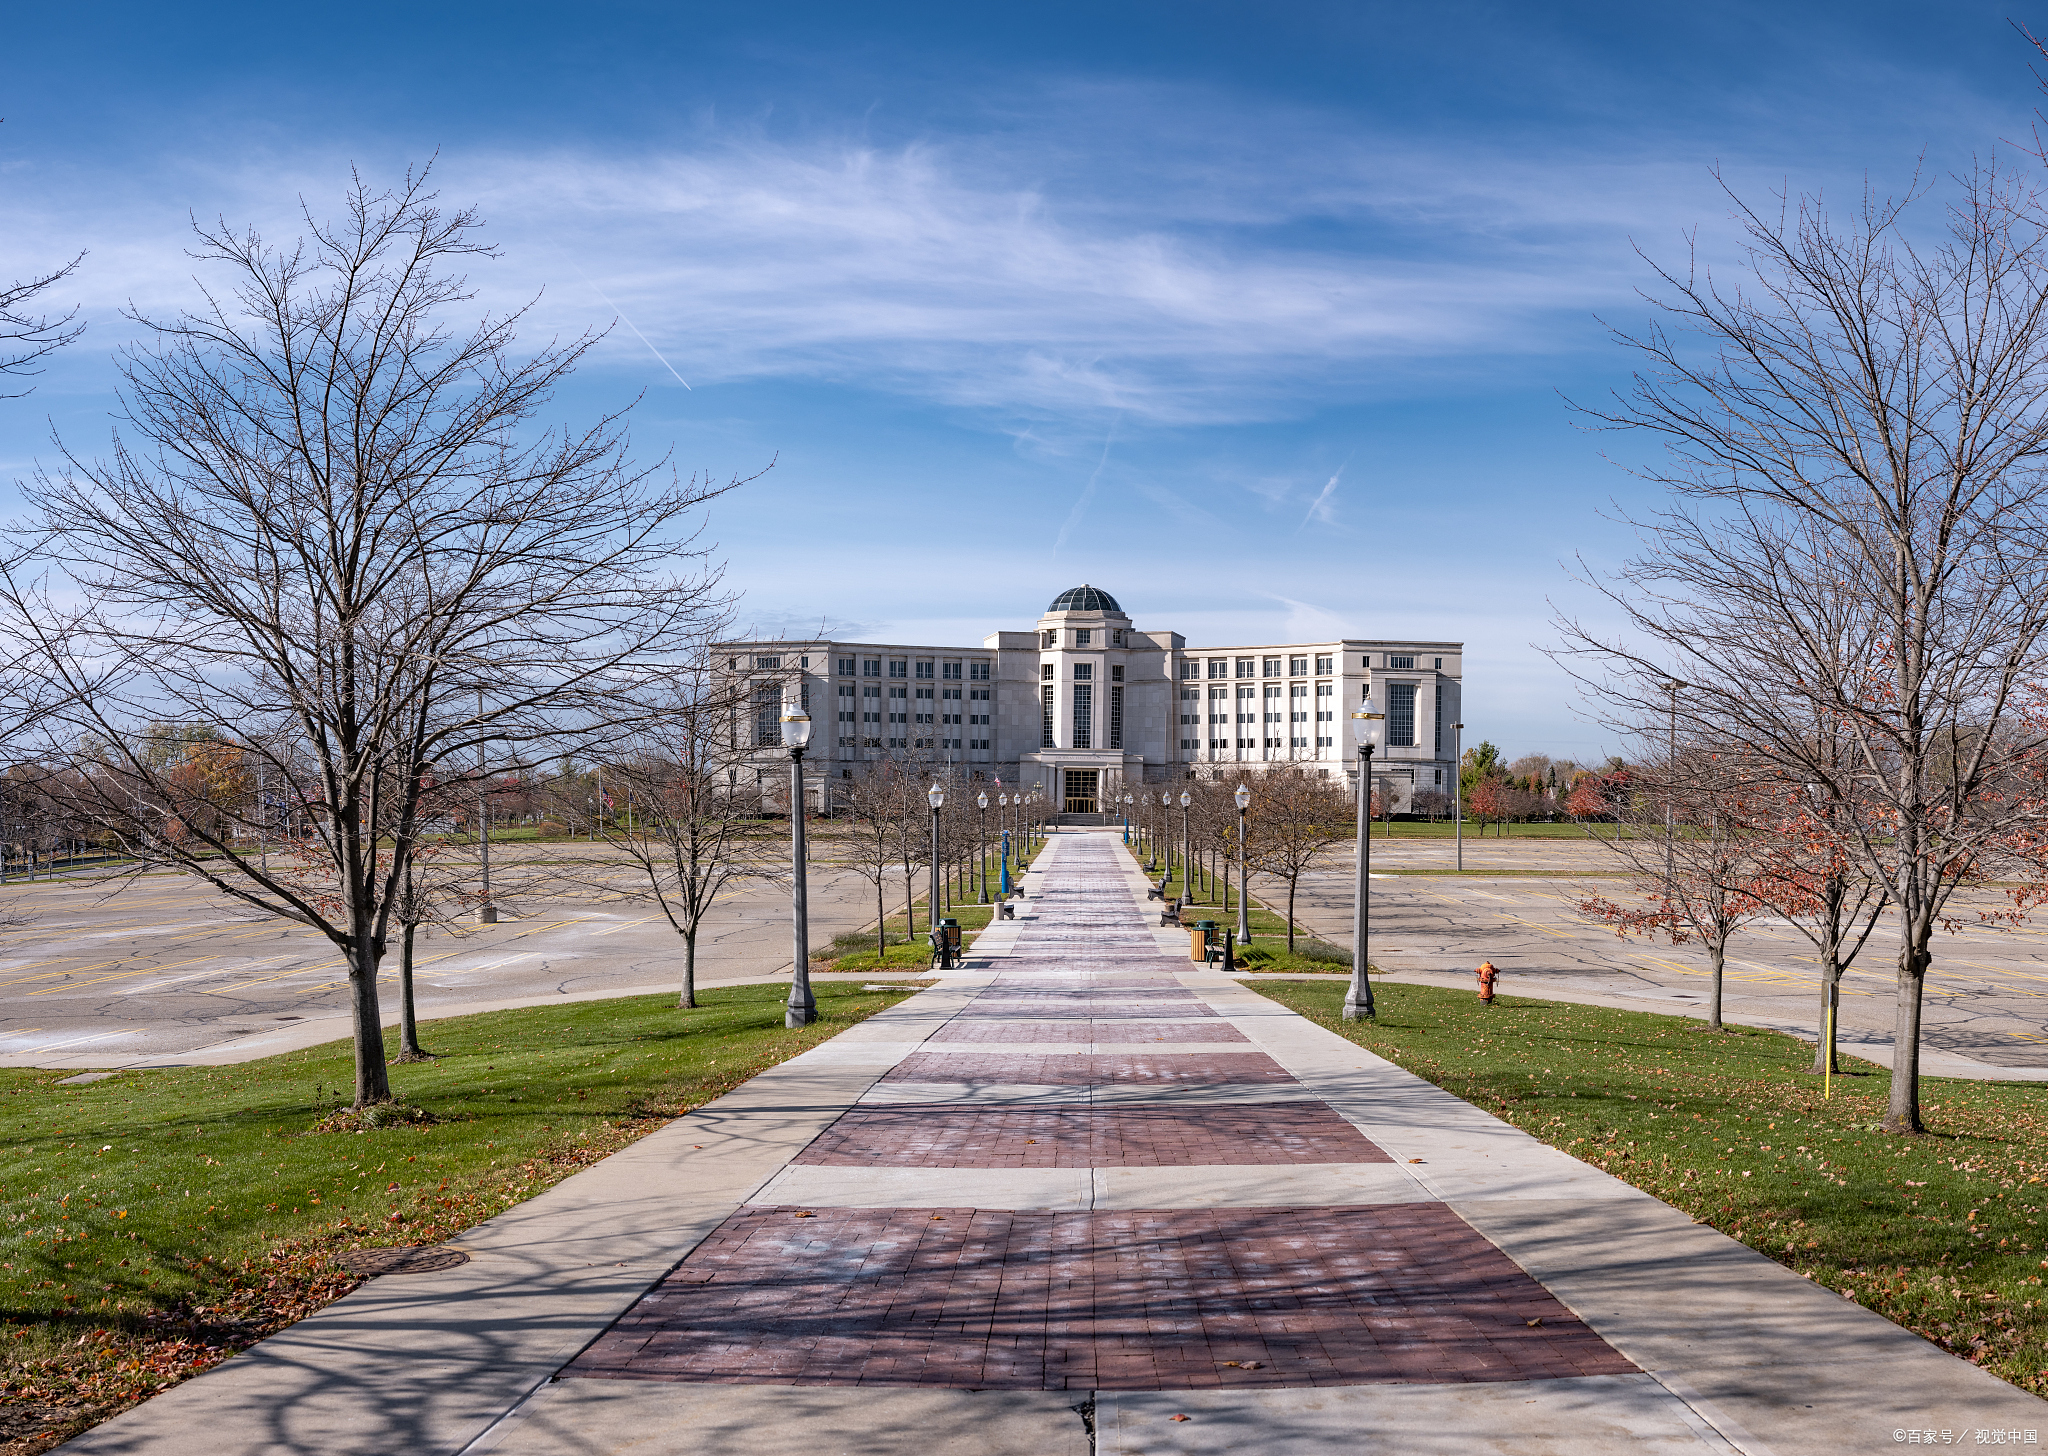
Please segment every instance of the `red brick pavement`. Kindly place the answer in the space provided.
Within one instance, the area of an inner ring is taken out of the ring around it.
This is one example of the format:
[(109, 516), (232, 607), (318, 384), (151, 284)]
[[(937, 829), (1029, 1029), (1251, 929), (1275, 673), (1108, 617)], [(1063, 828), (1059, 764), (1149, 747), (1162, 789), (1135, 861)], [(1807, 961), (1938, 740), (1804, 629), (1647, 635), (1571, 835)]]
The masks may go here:
[(954, 1021), (940, 1027), (928, 1040), (934, 1043), (1002, 1044), (1007, 1043), (1099, 1043), (1192, 1042), (1249, 1043), (1249, 1038), (1228, 1023), (1195, 1024), (1149, 1021), (1120, 1021), (1085, 1024), (1030, 1022), (967, 1024)]
[(1215, 1085), (1239, 1083), (1299, 1085), (1298, 1080), (1275, 1060), (1263, 1053), (1218, 1053), (1163, 1056), (1082, 1054), (996, 1055), (964, 1052), (917, 1052), (906, 1057), (883, 1076), (882, 1081), (959, 1082), (1076, 1086), (1112, 1084)]
[[(955, 1019), (1092, 1019), (1106, 1014), (1105, 1007), (1091, 999), (1077, 998), (1071, 1003), (1050, 1002), (1046, 1004), (970, 1002), (957, 1013)], [(1214, 1018), (1218, 1014), (1204, 1003), (1190, 1000), (1150, 1002), (1130, 1008), (1129, 1016), (1174, 1020), (1190, 1018)]]
[(995, 1389), (1193, 1390), (1224, 1387), (1486, 1382), (1637, 1373), (1635, 1368), (1444, 1205), (1052, 1214), (932, 1208), (873, 1210), (747, 1207), (725, 1222), (669, 1276), (565, 1370), (564, 1376), (691, 1383), (913, 1386)]
[(1089, 1106), (975, 1107), (943, 1104), (867, 1105), (842, 1115), (793, 1159), (797, 1164), (872, 1167), (1001, 1168), (1173, 1167), (1391, 1162), (1391, 1158), (1333, 1110), (1318, 1101), (1227, 1106), (1098, 1108)]

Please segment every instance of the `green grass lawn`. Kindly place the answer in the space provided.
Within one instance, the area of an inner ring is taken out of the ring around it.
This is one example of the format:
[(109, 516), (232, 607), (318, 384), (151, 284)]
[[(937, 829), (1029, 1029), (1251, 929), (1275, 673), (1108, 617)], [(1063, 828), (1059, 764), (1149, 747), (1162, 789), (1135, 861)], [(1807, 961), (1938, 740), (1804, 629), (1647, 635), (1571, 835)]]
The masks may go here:
[(1811, 1073), (1812, 1046), (1780, 1033), (1742, 1029), (1717, 1034), (1682, 1018), (1503, 997), (1490, 1011), (1470, 992), (1380, 983), (1376, 1023), (1341, 1022), (1342, 983), (1252, 982), (1254, 988), (1522, 1129), (1684, 1210), (1828, 1288), (1842, 1293), (2025, 1390), (2048, 1395), (2048, 1317), (2043, 1288), (2048, 1252), (2048, 1087), (1923, 1079), (1928, 1136), (1898, 1138), (1876, 1131), (1888, 1097), (1889, 1074), (1865, 1064), (1835, 1080), (1832, 1101)]
[(103, 1416), (201, 1370), (355, 1286), (334, 1256), (364, 1245), (435, 1243), (524, 1199), (751, 1077), (912, 993), (916, 984), (870, 993), (848, 984), (817, 985), (821, 1021), (799, 1031), (783, 1029), (780, 984), (700, 991), (703, 1007), (681, 1012), (667, 996), (600, 1001), (427, 1022), (421, 1039), (438, 1060), (391, 1067), (396, 1096), (434, 1116), (432, 1124), (317, 1132), (316, 1124), (349, 1127), (350, 1052), (346, 1042), (229, 1067), (149, 1070), (73, 1088), (54, 1085), (68, 1073), (0, 1070), (0, 1383), (0, 1417), (41, 1407), (60, 1436), (82, 1424), (64, 1408), (87, 1401)]

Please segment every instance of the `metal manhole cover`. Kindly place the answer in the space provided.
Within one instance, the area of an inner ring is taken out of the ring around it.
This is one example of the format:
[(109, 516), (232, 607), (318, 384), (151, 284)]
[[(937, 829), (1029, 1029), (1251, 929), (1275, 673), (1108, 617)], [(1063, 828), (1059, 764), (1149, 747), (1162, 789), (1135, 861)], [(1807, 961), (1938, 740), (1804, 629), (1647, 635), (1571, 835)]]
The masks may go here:
[(441, 1271), (469, 1263), (469, 1255), (459, 1250), (444, 1247), (411, 1246), (362, 1249), (342, 1254), (336, 1262), (349, 1271), (366, 1277), (395, 1274), (416, 1274)]

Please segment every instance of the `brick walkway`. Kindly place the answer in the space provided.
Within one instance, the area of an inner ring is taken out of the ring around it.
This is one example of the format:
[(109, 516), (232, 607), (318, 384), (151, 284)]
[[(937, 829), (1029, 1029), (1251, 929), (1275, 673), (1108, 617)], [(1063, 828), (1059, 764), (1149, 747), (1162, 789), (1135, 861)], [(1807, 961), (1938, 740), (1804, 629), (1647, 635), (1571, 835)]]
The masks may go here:
[[(1508, 1381), (1635, 1373), (1633, 1367), (1444, 1203), (1414, 1200), (1378, 1206), (1200, 1207), (1041, 1213), (1011, 1208), (745, 1205), (563, 1373), (587, 1379), (704, 1383), (1132, 1390)], [(806, 1169), (888, 1170), (1267, 1169), (1389, 1165), (1390, 1157), (1266, 1053), (1228, 1048), (1247, 1039), (1177, 979), (1188, 963), (1162, 953), (1133, 899), (1122, 849), (1106, 835), (1063, 839), (1038, 911), (976, 995), (793, 1161)], [(946, 1103), (959, 1087), (1018, 1097), (1019, 1105)], [(1094, 1090), (1121, 1091), (1114, 1105), (1090, 1105)], [(1288, 1099), (1260, 1103), (1260, 1088)]]

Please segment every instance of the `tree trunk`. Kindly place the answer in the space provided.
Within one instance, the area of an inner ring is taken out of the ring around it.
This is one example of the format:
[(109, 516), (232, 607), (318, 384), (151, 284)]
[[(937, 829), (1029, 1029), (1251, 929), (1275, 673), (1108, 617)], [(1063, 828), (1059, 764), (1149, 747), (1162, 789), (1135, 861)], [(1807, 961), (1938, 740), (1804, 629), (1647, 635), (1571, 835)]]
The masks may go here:
[(1722, 1007), (1726, 936), (1717, 936), (1709, 942), (1711, 970), (1711, 994), (1709, 1028), (1715, 1030), (1724, 1030)]
[(1917, 933), (1901, 950), (1898, 973), (1893, 1065), (1889, 1107), (1882, 1125), (1885, 1132), (1918, 1134), (1925, 1131), (1920, 1119), (1918, 1089), (1923, 979), (1932, 956), (1925, 948), (1926, 932)]
[(1813, 1071), (1815, 1075), (1840, 1073), (1836, 1054), (1836, 1043), (1829, 1017), (1830, 999), (1838, 999), (1838, 990), (1831, 998), (1831, 991), (1838, 986), (1841, 978), (1838, 943), (1832, 940), (1823, 946), (1821, 955), (1822, 991)]
[(388, 1069), (384, 1051), (376, 977), (380, 956), (368, 936), (361, 936), (349, 950), (351, 1006), (355, 1048), (355, 1105), (359, 1107), (390, 1100)]
[(1295, 919), (1298, 876), (1288, 879), (1287, 933), (1287, 949), (1290, 956), (1294, 955), (1296, 931)]
[(678, 1009), (696, 1009), (698, 1004), (695, 998), (695, 972), (696, 930), (692, 928), (684, 933), (685, 953), (682, 984), (679, 992)]
[(878, 871), (876, 882), (878, 915), (877, 922), (877, 950), (878, 960), (886, 955), (886, 907), (884, 895), (883, 873)]
[(402, 932), (400, 978), (401, 1017), (398, 1061), (411, 1062), (433, 1059), (419, 1046), (415, 1011), (413, 967), (416, 924), (405, 924)]

